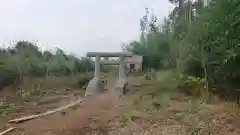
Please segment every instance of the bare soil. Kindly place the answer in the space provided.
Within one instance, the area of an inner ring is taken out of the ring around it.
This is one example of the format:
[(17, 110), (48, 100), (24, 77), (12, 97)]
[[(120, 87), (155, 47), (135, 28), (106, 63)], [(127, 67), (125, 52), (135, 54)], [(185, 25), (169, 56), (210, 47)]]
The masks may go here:
[[(7, 107), (9, 108), (5, 116), (0, 116), (0, 131), (6, 130), (8, 128), (13, 126), (18, 128), (9, 134), (19, 134), (23, 133), (40, 135), (47, 134), (49, 135), (61, 130), (68, 125), (68, 123), (74, 122), (75, 120), (79, 120), (84, 121), (85, 115), (77, 116), (81, 114), (91, 115), (91, 112), (96, 113), (100, 113), (96, 111), (98, 110), (92, 111), (96, 107), (100, 101), (94, 101), (98, 99), (92, 99), (92, 102), (88, 101), (84, 102), (81, 106), (72, 108), (49, 116), (43, 117), (26, 122), (19, 124), (13, 125), (15, 124), (7, 124), (7, 121), (11, 119), (31, 115), (42, 113), (68, 104), (82, 98), (85, 90), (79, 89), (64, 88), (62, 89), (58, 88), (54, 91), (49, 92), (40, 99), (35, 102), (33, 101), (29, 102), (25, 102), (17, 96), (15, 91), (10, 86), (1, 91), (0, 94), (2, 102), (6, 102), (7, 105), (13, 105), (13, 107)], [(104, 79), (106, 79), (108, 83), (104, 88), (108, 89), (114, 86), (116, 82), (116, 77), (111, 76)], [(91, 108), (86, 108), (89, 106)], [(26, 83), (25, 86), (26, 88)]]
[[(92, 97), (75, 107), (70, 108), (66, 110), (18, 124), (10, 124), (18, 128), (12, 132), (8, 133), (10, 135), (21, 135), (22, 133), (26, 133), (26, 135), (129, 135), (127, 134), (136, 135), (206, 135), (240, 135), (240, 116), (239, 109), (233, 106), (233, 103), (222, 102), (217, 102), (213, 104), (205, 104), (198, 99), (193, 98), (177, 92), (169, 92), (151, 93), (151, 89), (155, 88), (155, 84), (151, 83), (140, 84), (139, 79), (136, 77), (130, 79), (130, 91), (127, 95), (120, 98), (112, 91), (108, 91), (97, 97)], [(79, 90), (68, 90), (66, 95), (64, 94), (54, 95), (56, 96), (45, 97), (45, 101), (48, 98), (57, 98), (51, 101), (39, 105), (39, 111), (48, 110), (51, 108), (56, 108), (83, 96), (77, 92)], [(109, 88), (114, 86), (116, 78), (111, 76), (107, 77), (108, 83), (107, 87)], [(6, 125), (6, 121), (1, 119), (0, 124), (2, 123), (5, 127), (2, 127), (2, 131), (11, 125)], [(157, 85), (161, 84), (164, 85), (164, 79), (159, 79)], [(21, 116), (28, 114), (33, 114), (37, 112), (31, 110), (29, 113), (22, 113)], [(167, 88), (162, 86), (157, 88), (162, 90)], [(30, 107), (25, 106), (27, 111)]]

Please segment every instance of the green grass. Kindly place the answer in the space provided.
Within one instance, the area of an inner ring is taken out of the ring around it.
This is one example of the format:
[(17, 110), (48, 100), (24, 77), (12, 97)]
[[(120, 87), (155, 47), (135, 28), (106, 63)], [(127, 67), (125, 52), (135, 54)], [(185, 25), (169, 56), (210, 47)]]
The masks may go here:
[(5, 101), (0, 101), (0, 116), (6, 116), (10, 113), (14, 112), (19, 109), (19, 107), (12, 103), (8, 103)]

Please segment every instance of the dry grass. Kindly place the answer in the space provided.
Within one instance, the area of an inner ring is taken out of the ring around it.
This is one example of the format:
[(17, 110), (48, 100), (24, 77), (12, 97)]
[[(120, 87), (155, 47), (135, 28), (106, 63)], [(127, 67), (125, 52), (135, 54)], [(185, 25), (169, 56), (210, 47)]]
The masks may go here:
[[(77, 135), (77, 133), (82, 135), (86, 134), (109, 135), (125, 135), (129, 134), (134, 135), (235, 135), (240, 134), (239, 128), (240, 121), (236, 119), (239, 115), (237, 112), (238, 109), (234, 109), (230, 104), (226, 104), (221, 102), (210, 105), (204, 104), (201, 100), (186, 96), (173, 90), (172, 90), (175, 86), (170, 84), (175, 80), (163, 79), (160, 78), (157, 83), (149, 82), (150, 85), (146, 84), (142, 85), (137, 85), (131, 90), (137, 90), (131, 92), (131, 94), (127, 95), (117, 102), (118, 105), (112, 108), (111, 107), (100, 113), (96, 107), (93, 107), (94, 112), (98, 112), (93, 116), (85, 116), (91, 119), (82, 126), (78, 126), (83, 123), (79, 121), (73, 125), (79, 125), (77, 126), (69, 126), (76, 128), (66, 130), (72, 132), (68, 135)], [(103, 99), (112, 102), (107, 97)]]
[[(122, 129), (116, 131), (120, 134), (139, 134), (146, 135), (144, 134), (153, 135), (209, 135), (234, 135), (240, 134), (240, 119), (235, 119), (239, 117), (239, 109), (235, 107), (230, 103), (217, 102), (217, 103), (208, 105), (203, 103), (201, 100), (195, 98), (189, 97), (177, 92), (175, 88), (174, 84), (176, 80), (172, 79), (168, 73), (164, 73), (164, 78), (160, 78), (156, 81), (151, 83), (151, 85), (146, 85), (140, 86), (140, 90), (132, 95), (129, 95), (126, 99), (128, 106), (126, 115), (131, 118), (126, 122), (127, 124), (130, 120), (131, 125), (123, 126), (124, 132), (122, 132)], [(134, 116), (135, 120), (131, 119)]]
[[(117, 135), (195, 135), (240, 135), (240, 116), (239, 118), (240, 111), (231, 103), (216, 102), (213, 104), (204, 104), (201, 100), (184, 95), (176, 91), (176, 80), (174, 80), (170, 72), (165, 72), (157, 78), (159, 79), (147, 82), (143, 81), (143, 77), (134, 78), (132, 84), (136, 84), (130, 87), (131, 92), (119, 99), (115, 93), (109, 92), (97, 97), (92, 97), (85, 102), (81, 107), (72, 109), (62, 113), (61, 119), (57, 118), (53, 119), (56, 121), (51, 121), (47, 127), (53, 126), (57, 128), (52, 130), (48, 135)], [(42, 135), (44, 133), (38, 133)]]

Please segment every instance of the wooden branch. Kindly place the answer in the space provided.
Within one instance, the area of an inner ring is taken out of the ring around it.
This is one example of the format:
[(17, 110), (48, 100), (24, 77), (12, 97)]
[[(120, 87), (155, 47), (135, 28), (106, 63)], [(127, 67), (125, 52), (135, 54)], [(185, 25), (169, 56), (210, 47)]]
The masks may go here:
[(16, 129), (16, 127), (12, 127), (2, 132), (0, 132), (0, 135), (4, 135), (8, 133), (9, 132), (14, 131), (12, 130)]
[(36, 115), (32, 115), (19, 118), (8, 121), (10, 123), (19, 123), (27, 121), (33, 119), (44, 116), (55, 113), (56, 112), (62, 111), (63, 110), (74, 106), (84, 101), (84, 99), (80, 99), (80, 100), (74, 102), (67, 105), (53, 110), (47, 111), (47, 112)]

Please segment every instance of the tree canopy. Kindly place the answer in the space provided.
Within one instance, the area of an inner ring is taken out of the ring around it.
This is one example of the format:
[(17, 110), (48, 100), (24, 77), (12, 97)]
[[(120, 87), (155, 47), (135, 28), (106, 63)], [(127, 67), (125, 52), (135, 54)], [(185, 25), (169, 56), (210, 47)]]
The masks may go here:
[(42, 77), (47, 75), (58, 76), (63, 76), (76, 75), (81, 72), (86, 72), (93, 71), (94, 66), (92, 60), (88, 58), (79, 58), (73, 55), (69, 55), (65, 54), (63, 50), (57, 49), (56, 54), (49, 51), (43, 51), (45, 52), (40, 51), (38, 47), (33, 43), (26, 41), (18, 41), (13, 48), (4, 48), (0, 49), (0, 84), (1, 88), (12, 83), (17, 80), (24, 76)]
[[(165, 19), (163, 24), (160, 25), (156, 24), (156, 19), (145, 19), (148, 18), (156, 18), (156, 16), (152, 13), (147, 12), (140, 20), (140, 28), (141, 28), (139, 41), (133, 41), (126, 45), (125, 49), (136, 54), (142, 55), (147, 57), (145, 60), (145, 67), (150, 68), (160, 69), (165, 66), (176, 68), (180, 74), (191, 76), (200, 77), (205, 80), (205, 87), (210, 91), (214, 92), (220, 90), (224, 93), (229, 92), (233, 92), (239, 89), (240, 71), (239, 69), (240, 57), (239, 45), (240, 41), (240, 11), (239, 13), (240, 3), (238, 0), (212, 0), (207, 4), (202, 0), (168, 0), (176, 6)], [(222, 89), (227, 86), (228, 90), (224, 90)]]

